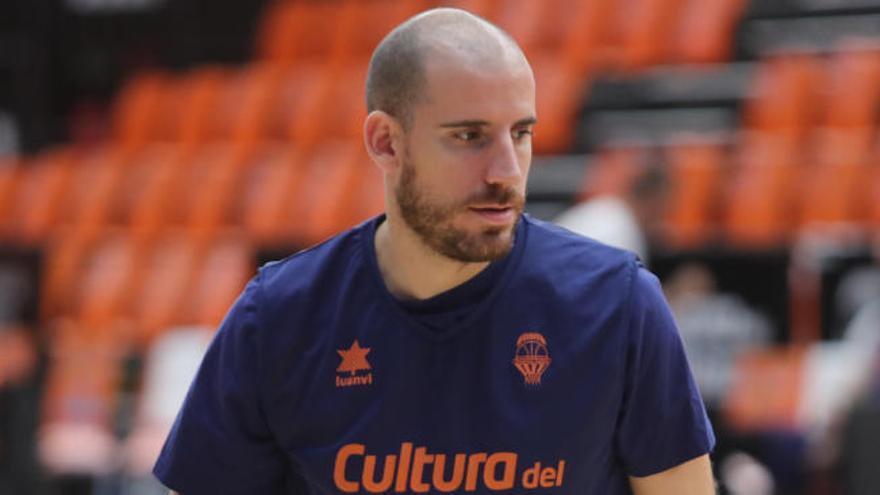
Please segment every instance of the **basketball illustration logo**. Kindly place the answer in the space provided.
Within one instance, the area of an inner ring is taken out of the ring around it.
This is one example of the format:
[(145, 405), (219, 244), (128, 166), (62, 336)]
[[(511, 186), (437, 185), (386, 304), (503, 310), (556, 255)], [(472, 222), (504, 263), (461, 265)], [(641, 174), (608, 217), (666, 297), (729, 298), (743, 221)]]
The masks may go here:
[(513, 363), (523, 376), (526, 385), (539, 385), (543, 374), (549, 366), (551, 361), (545, 338), (540, 333), (534, 332), (530, 332), (521, 334), (517, 341), (515, 355)]

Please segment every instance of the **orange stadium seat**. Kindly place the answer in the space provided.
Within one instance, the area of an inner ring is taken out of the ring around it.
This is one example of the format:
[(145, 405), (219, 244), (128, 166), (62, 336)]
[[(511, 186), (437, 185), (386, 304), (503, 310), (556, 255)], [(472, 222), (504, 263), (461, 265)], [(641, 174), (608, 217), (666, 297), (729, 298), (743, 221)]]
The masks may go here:
[(869, 208), (868, 212), (869, 216), (869, 223), (873, 231), (875, 236), (880, 236), (880, 161), (875, 161), (870, 170), (870, 184)]
[(238, 71), (229, 80), (223, 90), (214, 116), (213, 135), (219, 139), (230, 140), (244, 144), (252, 144), (266, 138), (266, 128), (273, 106), (277, 105), (278, 97), (285, 72), (281, 67), (264, 63), (253, 63)]
[(287, 144), (274, 143), (264, 145), (254, 153), (244, 171), (241, 188), (233, 206), (232, 217), (232, 224), (243, 226), (249, 238), (257, 245), (268, 245), (282, 242), (281, 232), (287, 228), (284, 217), (287, 203), (300, 192), (305, 170), (299, 149)]
[[(190, 145), (197, 144), (207, 139), (211, 132), (214, 116), (222, 90), (229, 79), (230, 69), (214, 65), (206, 65), (197, 67), (184, 74), (175, 77), (165, 76), (148, 77), (146, 81), (132, 83), (133, 89), (131, 99), (135, 96), (141, 97), (140, 105), (127, 104), (123, 100), (117, 104), (117, 122), (133, 121), (141, 125), (129, 124), (139, 132), (125, 131), (137, 145), (152, 141), (180, 141)], [(135, 113), (132, 107), (144, 115), (127, 115)], [(144, 87), (141, 94), (133, 91)]]
[(81, 155), (75, 164), (71, 179), (61, 203), (56, 227), (69, 227), (97, 229), (107, 224), (113, 197), (121, 181), (128, 151), (112, 145), (105, 145)]
[(826, 129), (813, 139), (816, 144), (815, 163), (805, 167), (803, 186), (799, 195), (800, 201), (800, 212), (799, 225), (803, 228), (820, 228), (829, 226), (854, 225), (865, 225), (869, 219), (871, 170), (868, 162), (873, 134), (871, 128), (842, 130), (836, 129)]
[(38, 360), (38, 351), (34, 337), (35, 333), (31, 328), (20, 325), (7, 324), (0, 327), (0, 387), (19, 384), (33, 373)]
[(785, 430), (794, 430), (798, 425), (798, 412), (800, 403), (806, 352), (802, 347), (750, 351), (739, 358), (736, 364), (737, 373), (723, 405), (724, 416), (733, 427), (742, 431)]
[(142, 261), (141, 277), (137, 280), (131, 304), (126, 310), (136, 325), (136, 343), (142, 350), (167, 329), (183, 322), (180, 312), (181, 301), (187, 301), (187, 290), (193, 283), (193, 278), (204, 248), (191, 233), (181, 230), (168, 230), (150, 242)]
[(540, 89), (536, 95), (538, 124), (534, 127), (533, 150), (537, 154), (568, 153), (572, 145), (577, 116), (587, 92), (587, 77), (561, 57), (549, 55), (538, 57), (533, 57), (531, 61), (537, 85)]
[(131, 177), (126, 180), (121, 189), (123, 203), (127, 206), (129, 225), (136, 231), (144, 234), (157, 231), (170, 223), (170, 217), (178, 206), (173, 194), (187, 171), (189, 163), (196, 151), (183, 149), (179, 146), (172, 145), (167, 147), (153, 146), (145, 153), (135, 159)]
[(25, 165), (26, 171), (20, 182), (20, 187), (15, 196), (12, 218), (12, 234), (17, 241), (27, 244), (35, 244), (43, 241), (54, 227), (57, 221), (64, 194), (68, 187), (73, 170), (74, 152), (66, 148), (58, 148), (43, 153)]
[(42, 321), (48, 321), (63, 314), (71, 314), (72, 308), (69, 295), (73, 293), (73, 288), (78, 279), (83, 260), (88, 253), (98, 235), (98, 231), (83, 229), (76, 229), (57, 232), (44, 243), (45, 259), (40, 285), (40, 317)]
[(761, 63), (753, 84), (753, 97), (745, 101), (744, 117), (745, 126), (750, 129), (776, 133), (786, 132), (800, 139), (808, 128), (816, 124), (818, 119), (817, 102), (821, 101), (819, 90), (821, 81), (822, 67), (819, 61), (814, 56), (806, 54), (786, 54), (766, 58)]
[(105, 231), (84, 255), (77, 279), (69, 296), (72, 306), (70, 316), (76, 319), (82, 326), (82, 331), (89, 333), (114, 332), (110, 340), (126, 341), (132, 336), (118, 333), (120, 328), (117, 324), (131, 300), (133, 285), (137, 278), (138, 261), (143, 253), (144, 245), (126, 231)]
[(272, 104), (265, 116), (259, 120), (260, 126), (259, 137), (270, 140), (288, 140), (296, 122), (306, 118), (312, 101), (321, 94), (323, 85), (331, 77), (326, 74), (333, 73), (332, 69), (321, 63), (301, 63), (295, 68), (284, 71), (276, 92), (272, 97)]
[(356, 178), (354, 182), (357, 184), (348, 203), (349, 209), (346, 219), (341, 221), (341, 227), (353, 226), (373, 216), (377, 215), (385, 210), (383, 174), (371, 160), (364, 149), (359, 149), (354, 162)]
[(675, 63), (692, 64), (723, 63), (729, 59), (734, 45), (734, 32), (747, 4), (746, 0), (687, 0), (687, 5), (682, 11), (682, 16), (677, 26), (672, 42), (672, 59)]
[[(192, 86), (190, 77), (175, 74), (166, 76), (161, 79), (161, 84), (156, 83), (157, 88), (151, 94), (143, 96), (145, 101), (149, 95), (149, 100), (143, 102), (143, 107), (136, 107), (142, 114), (136, 119), (132, 117), (141, 127), (136, 128), (137, 132), (129, 131), (131, 144), (125, 145), (135, 150), (145, 144), (158, 141), (168, 142), (178, 140), (181, 114), (180, 110), (189, 97), (187, 93)], [(149, 102), (150, 108), (145, 107)]]
[(115, 99), (112, 122), (114, 139), (125, 147), (136, 149), (158, 135), (158, 129), (162, 104), (169, 90), (170, 77), (162, 72), (144, 72), (130, 78)]
[(285, 65), (293, 65), (309, 60), (332, 60), (339, 55), (343, 39), (341, 35), (339, 21), (345, 9), (345, 2), (301, 1), (279, 1), (271, 5), (266, 11), (258, 30), (256, 42), (257, 50), (257, 59)]
[(561, 53), (567, 64), (583, 75), (588, 74), (598, 67), (605, 66), (617, 51), (617, 47), (613, 46), (614, 26), (612, 21), (617, 4), (614, 0), (594, 0), (589, 2), (577, 1), (567, 19), (572, 25), (565, 30), (569, 33), (563, 44)]
[(206, 232), (212, 231), (224, 226), (231, 226), (233, 209), (235, 200), (241, 189), (241, 180), (245, 173), (244, 169), (256, 145), (240, 144), (229, 145), (218, 148), (227, 153), (218, 157), (217, 161), (211, 165), (210, 173), (202, 180), (193, 181), (192, 175), (190, 182), (191, 188), (183, 193), (189, 197), (185, 223), (191, 228)]
[(359, 169), (368, 165), (358, 161), (361, 143), (357, 141), (327, 141), (313, 148), (304, 158), (305, 176), (301, 185), (291, 197), (284, 223), (289, 229), (289, 236), (304, 245), (309, 245), (326, 239), (342, 228), (351, 216), (351, 202), (358, 185)]
[(878, 110), (880, 110), (880, 51), (875, 47), (869, 49), (852, 42), (839, 47), (842, 51), (835, 53), (827, 65), (826, 74), (827, 79), (824, 124), (830, 127), (843, 127), (868, 128), (876, 125)]
[(17, 193), (20, 189), (20, 183), (25, 173), (18, 157), (14, 156), (8, 156), (0, 159), (0, 239), (12, 234), (13, 224), (12, 216), (16, 206), (15, 202)]
[(169, 167), (174, 167), (182, 157), (181, 149), (177, 144), (159, 143), (152, 143), (145, 146), (127, 160), (122, 177), (111, 200), (109, 219), (111, 225), (142, 228), (155, 228), (156, 224), (137, 225), (137, 222), (143, 222), (148, 219), (146, 213), (152, 205), (146, 197), (151, 196), (161, 196), (162, 191), (154, 192), (155, 189), (163, 189), (162, 178)]
[(528, 0), (506, 0), (497, 4), (494, 16), (495, 23), (510, 34), (520, 45), (527, 56), (532, 57), (542, 51), (544, 19), (560, 11), (562, 7), (557, 0), (547, 0), (543, 2), (536, 2)]
[(223, 89), (229, 85), (231, 78), (229, 69), (213, 66), (203, 66), (194, 70), (177, 81), (178, 91), (175, 98), (168, 100), (171, 106), (164, 109), (166, 118), (173, 122), (173, 130), (171, 138), (179, 141), (186, 146), (197, 146), (216, 137), (215, 127), (219, 102)]
[(669, 244), (677, 248), (695, 248), (705, 243), (714, 237), (713, 227), (718, 223), (720, 212), (719, 195), (725, 171), (724, 151), (721, 145), (713, 143), (683, 143), (671, 145), (667, 150), (671, 188), (667, 231)]
[[(608, 4), (608, 0), (597, 0), (590, 2), (583, 2), (579, 0), (555, 0), (552, 8), (544, 8), (537, 18), (537, 25), (532, 29), (526, 45), (530, 53), (564, 52), (570, 41), (583, 34), (590, 36), (596, 36), (597, 32), (587, 33), (582, 31), (597, 28), (597, 19), (601, 17), (601, 11)], [(589, 39), (585, 38), (577, 41), (582, 42)]]
[(796, 214), (794, 202), (795, 185), (800, 181), (800, 174), (797, 144), (792, 136), (787, 134), (776, 135), (759, 133), (748, 133), (741, 139), (733, 178), (728, 184), (724, 195), (726, 200), (724, 216), (726, 240), (734, 246), (749, 248), (769, 248), (781, 246), (788, 238)]
[(346, 66), (325, 71), (323, 81), (313, 88), (313, 92), (305, 100), (298, 113), (298, 118), (290, 122), (289, 136), (296, 144), (307, 147), (327, 139), (355, 138), (361, 135), (363, 118), (366, 114), (363, 86), (367, 71), (366, 65), (358, 64), (351, 64)]
[(671, 58), (674, 34), (685, 0), (636, 0), (628, 9), (618, 9), (616, 19), (619, 26), (620, 46), (620, 53), (617, 67), (625, 71), (633, 71), (654, 65), (668, 62)]
[(182, 323), (187, 324), (202, 325), (216, 328), (248, 281), (255, 274), (254, 256), (250, 246), (237, 231), (231, 231), (200, 240), (205, 246), (187, 293), (182, 301)]
[(450, 7), (463, 9), (487, 19), (492, 20), (496, 19), (496, 14), (499, 4), (504, 0), (442, 0), (431, 3), (438, 7)]
[[(146, 214), (149, 221), (161, 226), (178, 226), (189, 225), (193, 227), (205, 228), (216, 226), (225, 216), (226, 202), (234, 190), (238, 166), (247, 152), (245, 147), (224, 143), (214, 143), (203, 145), (184, 154), (182, 159), (176, 163), (171, 162), (166, 173), (161, 176), (160, 184), (149, 193), (162, 196), (146, 199)], [(202, 223), (197, 222), (199, 218), (204, 219)]]
[(387, 0), (353, 1), (349, 0), (345, 2), (339, 23), (340, 53), (353, 64), (367, 64), (373, 50), (390, 30), (413, 15), (428, 7), (428, 3), (424, 0)]

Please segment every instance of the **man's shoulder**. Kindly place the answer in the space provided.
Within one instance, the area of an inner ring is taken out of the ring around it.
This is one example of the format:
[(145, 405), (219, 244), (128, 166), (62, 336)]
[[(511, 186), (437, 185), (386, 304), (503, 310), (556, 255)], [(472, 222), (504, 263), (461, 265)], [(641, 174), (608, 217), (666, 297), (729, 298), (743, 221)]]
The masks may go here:
[(318, 288), (350, 275), (357, 266), (365, 261), (364, 238), (370, 228), (370, 220), (315, 245), (292, 254), (282, 259), (266, 263), (259, 270), (259, 281), (264, 293), (271, 298), (283, 297), (284, 295)]
[(548, 222), (527, 218), (529, 222), (524, 260), (520, 265), (515, 279), (522, 288), (538, 294), (551, 294), (551, 299), (562, 304), (581, 304), (586, 300), (602, 302), (609, 307), (615, 307), (626, 300), (639, 265), (637, 256), (632, 253), (600, 243)]
[(530, 217), (526, 217), (529, 227), (529, 242), (533, 257), (538, 259), (542, 263), (573, 267), (585, 265), (595, 268), (618, 268), (639, 265), (638, 257), (634, 253), (614, 247), (584, 236), (559, 225)]

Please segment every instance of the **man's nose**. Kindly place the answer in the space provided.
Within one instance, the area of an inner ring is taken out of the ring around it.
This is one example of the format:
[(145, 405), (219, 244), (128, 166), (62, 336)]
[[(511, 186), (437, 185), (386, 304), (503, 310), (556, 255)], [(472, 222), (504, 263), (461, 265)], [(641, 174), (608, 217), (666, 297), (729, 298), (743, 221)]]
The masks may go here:
[(490, 160), (486, 174), (486, 182), (491, 184), (495, 183), (500, 184), (511, 184), (517, 182), (522, 176), (522, 172), (517, 151), (516, 144), (511, 135), (507, 136), (496, 141), (495, 145), (489, 158)]

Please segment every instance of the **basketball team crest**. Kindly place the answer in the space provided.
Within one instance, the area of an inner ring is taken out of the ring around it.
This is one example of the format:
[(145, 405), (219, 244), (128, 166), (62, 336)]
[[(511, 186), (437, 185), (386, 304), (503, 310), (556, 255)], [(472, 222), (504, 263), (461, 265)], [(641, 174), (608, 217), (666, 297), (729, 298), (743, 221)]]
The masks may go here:
[(529, 332), (521, 334), (517, 340), (515, 355), (513, 363), (523, 376), (526, 385), (540, 385), (542, 376), (549, 366), (552, 360), (550, 358), (546, 340), (542, 334), (535, 332)]

